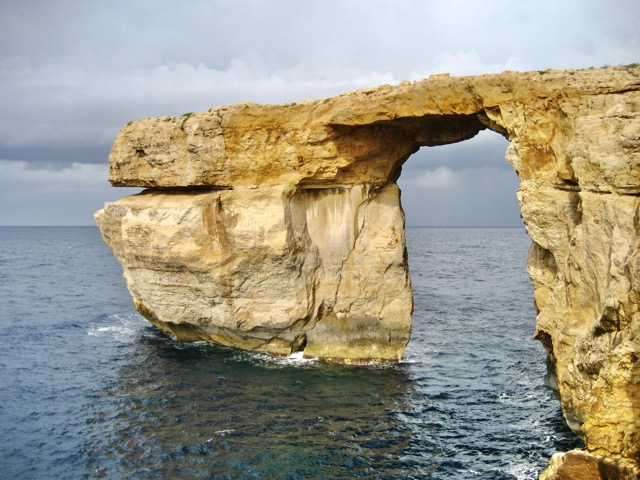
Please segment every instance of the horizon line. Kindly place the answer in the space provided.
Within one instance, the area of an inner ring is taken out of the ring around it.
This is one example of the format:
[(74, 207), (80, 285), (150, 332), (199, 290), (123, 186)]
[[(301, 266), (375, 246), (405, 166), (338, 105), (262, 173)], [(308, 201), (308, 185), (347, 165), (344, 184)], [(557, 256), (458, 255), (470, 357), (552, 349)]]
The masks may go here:
[[(467, 228), (518, 228), (523, 228), (525, 225), (515, 226), (477, 225), (456, 225), (452, 226), (442, 225), (405, 225), (405, 228), (421, 228), (425, 229), (429, 228), (438, 229), (452, 228), (456, 229)], [(98, 228), (98, 225), (0, 225), (0, 228)]]

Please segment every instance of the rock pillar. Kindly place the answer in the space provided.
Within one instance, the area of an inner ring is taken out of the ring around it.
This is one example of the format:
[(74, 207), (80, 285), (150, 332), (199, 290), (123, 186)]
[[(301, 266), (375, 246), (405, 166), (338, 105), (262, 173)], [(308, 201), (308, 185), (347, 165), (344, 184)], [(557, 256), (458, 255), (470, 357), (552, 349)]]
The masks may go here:
[(488, 128), (510, 140), (506, 158), (518, 175), (521, 213), (532, 244), (527, 266), (538, 311), (536, 336), (548, 350), (549, 384), (558, 390), (567, 424), (585, 439), (586, 450), (555, 457), (544, 478), (638, 478), (640, 465), (640, 66), (570, 71), (510, 72), (472, 77), (433, 76), (422, 81), (359, 91), (328, 99), (284, 105), (239, 104), (181, 116), (139, 120), (122, 128), (109, 155), (111, 185), (147, 187), (143, 193), (110, 203), (95, 216), (104, 238), (120, 261), (136, 308), (151, 322), (182, 339), (201, 339), (285, 356), (293, 352), (344, 362), (396, 361), (401, 358), (411, 331), (412, 296), (405, 249), (404, 220), (396, 181), (407, 158), (419, 148), (463, 141)]

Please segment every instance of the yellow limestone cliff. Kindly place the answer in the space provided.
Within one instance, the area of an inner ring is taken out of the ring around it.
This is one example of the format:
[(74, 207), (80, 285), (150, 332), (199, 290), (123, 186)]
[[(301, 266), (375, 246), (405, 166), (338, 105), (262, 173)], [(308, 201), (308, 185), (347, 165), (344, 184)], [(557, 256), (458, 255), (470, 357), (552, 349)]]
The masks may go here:
[(520, 178), (519, 199), (524, 225), (533, 242), (527, 264), (538, 312), (536, 335), (548, 351), (549, 384), (557, 389), (568, 425), (584, 438), (586, 450), (556, 455), (542, 479), (638, 478), (640, 465), (640, 66), (571, 71), (515, 72), (469, 77), (432, 76), (427, 80), (354, 92), (332, 98), (285, 105), (239, 104), (181, 116), (139, 120), (123, 127), (109, 156), (111, 185), (148, 187), (144, 192), (109, 204), (95, 215), (102, 234), (120, 262), (136, 307), (149, 321), (183, 339), (205, 339), (228, 345), (286, 355), (300, 350), (307, 356), (348, 362), (393, 361), (401, 357), (411, 334), (412, 293), (405, 246), (403, 213), (396, 181), (407, 158), (422, 146), (435, 146), (467, 140), (483, 129), (492, 129), (510, 140), (506, 158)]

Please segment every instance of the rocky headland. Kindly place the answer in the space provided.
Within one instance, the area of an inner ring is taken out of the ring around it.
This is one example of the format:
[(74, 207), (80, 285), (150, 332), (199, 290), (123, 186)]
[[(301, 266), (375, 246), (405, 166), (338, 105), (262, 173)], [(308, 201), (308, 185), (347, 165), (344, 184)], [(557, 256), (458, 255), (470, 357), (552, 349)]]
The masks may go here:
[(306, 356), (346, 362), (398, 361), (411, 335), (412, 292), (405, 247), (404, 218), (397, 181), (407, 158), (422, 146), (435, 146), (467, 140), (487, 128), (509, 139), (506, 158), (518, 174), (521, 214), (532, 244), (527, 264), (537, 310), (536, 336), (547, 348), (548, 383), (558, 391), (566, 423), (585, 440), (585, 449), (555, 455), (543, 479), (637, 479), (640, 471), (640, 65), (572, 71), (509, 72), (469, 77), (432, 76), (425, 80), (353, 92), (328, 99), (283, 105), (239, 104), (176, 117), (137, 120), (125, 126), (118, 135), (109, 158), (111, 185), (147, 187), (144, 192), (109, 204), (95, 215), (103, 237), (121, 263), (136, 308), (152, 323), (185, 340), (205, 340), (282, 355), (301, 352)]

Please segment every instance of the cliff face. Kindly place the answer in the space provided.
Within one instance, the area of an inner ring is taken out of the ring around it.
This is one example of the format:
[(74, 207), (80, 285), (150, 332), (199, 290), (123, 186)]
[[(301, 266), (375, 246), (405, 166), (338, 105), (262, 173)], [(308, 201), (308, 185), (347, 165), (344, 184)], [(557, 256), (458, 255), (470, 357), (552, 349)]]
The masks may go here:
[(283, 186), (226, 190), (170, 191), (152, 191), (128, 197), (107, 206), (96, 216), (104, 237), (126, 269), (125, 276), (137, 309), (154, 324), (171, 332), (179, 338), (212, 340), (222, 344), (286, 355), (303, 349), (307, 356), (359, 361), (400, 359), (409, 338), (411, 326), (412, 291), (406, 267), (403, 218), (397, 185), (384, 186), (355, 185), (348, 188), (301, 189)]
[(277, 106), (241, 104), (188, 115), (136, 121), (122, 128), (110, 155), (110, 181), (113, 185), (150, 187), (144, 193), (109, 204), (95, 216), (104, 238), (122, 264), (135, 305), (146, 318), (180, 338), (212, 340), (227, 345), (282, 354), (303, 351), (305, 355), (344, 361), (399, 360), (410, 337), (412, 297), (404, 239), (404, 219), (395, 182), (405, 160), (421, 146), (434, 146), (466, 140), (487, 127), (510, 139), (506, 157), (521, 179), (518, 194), (523, 220), (532, 242), (527, 268), (534, 286), (534, 300), (538, 311), (536, 336), (548, 349), (549, 383), (558, 389), (566, 422), (585, 439), (586, 451), (555, 457), (544, 478), (637, 478), (640, 466), (640, 66), (575, 71), (516, 72), (470, 77), (435, 76), (423, 81), (360, 91), (329, 99)]

